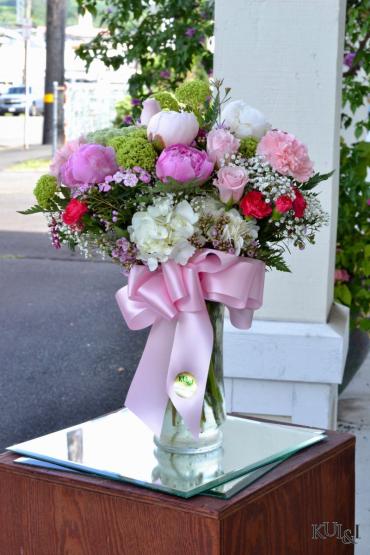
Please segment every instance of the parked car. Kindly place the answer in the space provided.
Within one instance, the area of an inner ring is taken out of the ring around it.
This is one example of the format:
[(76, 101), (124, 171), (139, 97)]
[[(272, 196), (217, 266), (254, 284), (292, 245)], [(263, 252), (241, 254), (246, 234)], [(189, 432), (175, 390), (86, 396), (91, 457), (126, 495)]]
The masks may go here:
[[(17, 115), (25, 113), (26, 105), (26, 89), (24, 85), (20, 85), (18, 86), (10, 86), (5, 93), (0, 95), (0, 115), (9, 114)], [(32, 87), (29, 87), (29, 92), (30, 96), (29, 103), (29, 113), (33, 116), (43, 114), (43, 102), (41, 98), (38, 98), (33, 94)]]

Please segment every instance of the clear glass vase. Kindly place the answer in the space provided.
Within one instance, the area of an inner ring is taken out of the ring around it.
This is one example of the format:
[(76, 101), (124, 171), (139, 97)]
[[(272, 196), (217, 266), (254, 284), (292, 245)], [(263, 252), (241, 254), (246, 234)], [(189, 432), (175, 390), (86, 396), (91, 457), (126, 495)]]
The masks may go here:
[(207, 308), (214, 332), (214, 341), (207, 381), (200, 425), (202, 430), (196, 440), (186, 426), (182, 418), (170, 400), (167, 406), (160, 437), (154, 437), (157, 447), (171, 453), (186, 454), (196, 454), (205, 453), (220, 448), (222, 441), (222, 431), (221, 427), (225, 419), (225, 405), (223, 375), (223, 336), (224, 306), (216, 302), (206, 301)]

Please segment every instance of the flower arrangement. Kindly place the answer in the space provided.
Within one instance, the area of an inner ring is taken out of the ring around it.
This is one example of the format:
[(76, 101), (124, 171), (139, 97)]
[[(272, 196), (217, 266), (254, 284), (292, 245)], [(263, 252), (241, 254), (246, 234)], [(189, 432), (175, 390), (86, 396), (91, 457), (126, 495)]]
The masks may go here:
[[(294, 135), (272, 128), (262, 113), (240, 101), (225, 102), (220, 96), (220, 84), (216, 82), (214, 98), (207, 83), (191, 80), (179, 87), (175, 94), (163, 92), (144, 101), (141, 121), (131, 127), (101, 130), (66, 144), (56, 155), (50, 167), (50, 174), (40, 178), (34, 191), (38, 203), (24, 213), (44, 212), (48, 218), (54, 246), (58, 248), (64, 243), (72, 248), (79, 247), (86, 255), (98, 252), (109, 256), (128, 273), (134, 264), (147, 265), (153, 271), (162, 263), (171, 260), (185, 265), (199, 248), (211, 248), (264, 261), (266, 266), (288, 271), (282, 256), (288, 242), (303, 249), (307, 241), (313, 244), (316, 232), (327, 219), (312, 188), (329, 175), (315, 174), (306, 148)], [(168, 109), (162, 109), (160, 99)]]
[[(221, 95), (221, 82), (188, 81), (179, 86), (175, 93), (164, 91), (144, 101), (141, 119), (134, 125), (125, 128), (100, 130), (65, 145), (55, 156), (48, 175), (41, 177), (34, 190), (37, 204), (23, 213), (44, 212), (48, 218), (53, 246), (59, 248), (64, 242), (73, 249), (78, 246), (87, 256), (99, 252), (112, 258), (129, 277), (129, 292), (150, 283), (154, 289), (162, 286), (158, 280), (163, 278), (168, 294), (170, 281), (187, 285), (189, 278), (186, 269), (198, 267), (198, 272), (215, 272), (204, 257), (217, 253), (219, 263), (225, 270), (238, 261), (247, 261), (248, 271), (266, 266), (284, 271), (288, 270), (282, 255), (289, 242), (301, 249), (308, 243), (314, 243), (316, 233), (327, 218), (313, 189), (321, 181), (329, 177), (315, 172), (306, 147), (292, 134), (271, 127), (264, 115), (241, 100), (229, 101), (229, 90)], [(223, 299), (204, 279), (201, 283), (206, 299), (211, 301)], [(132, 315), (125, 292), (121, 307), (128, 323)], [(246, 308), (248, 303), (239, 301), (227, 305), (237, 310)], [(258, 308), (262, 288), (256, 293), (257, 301), (248, 308)], [(174, 296), (172, 305), (180, 312), (178, 297)], [(156, 322), (159, 309), (156, 305), (151, 323)], [(162, 304), (165, 295), (163, 291), (157, 300)], [(200, 388), (202, 400), (206, 382)], [(232, 276), (232, 289), (237, 278)]]

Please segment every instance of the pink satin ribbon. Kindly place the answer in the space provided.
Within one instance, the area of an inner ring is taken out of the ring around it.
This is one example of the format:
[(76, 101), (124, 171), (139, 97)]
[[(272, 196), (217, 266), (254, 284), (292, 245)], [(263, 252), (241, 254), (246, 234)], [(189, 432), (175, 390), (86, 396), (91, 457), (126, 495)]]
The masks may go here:
[[(153, 430), (156, 435), (160, 434), (164, 415), (169, 397), (194, 437), (199, 436), (201, 414), (208, 372), (213, 346), (213, 330), (206, 307), (205, 300), (223, 303), (229, 308), (231, 323), (238, 328), (245, 329), (250, 328), (254, 310), (262, 306), (265, 264), (258, 260), (240, 257), (219, 251), (204, 249), (195, 254), (186, 266), (179, 265), (172, 261), (162, 264), (158, 270), (151, 272), (144, 266), (134, 266), (129, 274), (128, 284), (116, 293), (118, 305), (129, 328), (135, 330), (152, 326), (143, 354), (126, 398), (125, 405)], [(174, 390), (175, 377), (182, 372), (190, 372), (197, 380), (197, 389), (193, 396), (187, 399), (178, 396)]]

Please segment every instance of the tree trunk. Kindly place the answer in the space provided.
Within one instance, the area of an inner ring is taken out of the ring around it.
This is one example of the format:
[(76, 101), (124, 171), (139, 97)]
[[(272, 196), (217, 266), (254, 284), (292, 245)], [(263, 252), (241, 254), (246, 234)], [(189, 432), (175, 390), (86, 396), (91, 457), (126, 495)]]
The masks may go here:
[[(60, 87), (64, 85), (64, 55), (65, 33), (66, 5), (66, 0), (47, 0), (46, 42), (46, 62), (45, 85), (44, 119), (43, 134), (43, 144), (51, 144), (53, 133), (53, 104), (52, 100), (53, 88), (53, 82), (57, 81)], [(58, 127), (58, 142), (62, 142), (64, 137), (63, 104), (63, 93), (59, 90)]]

